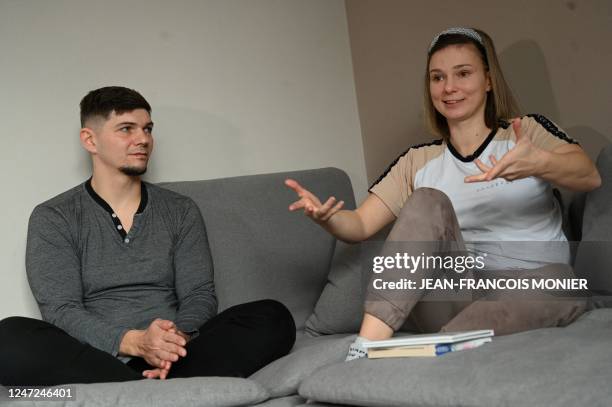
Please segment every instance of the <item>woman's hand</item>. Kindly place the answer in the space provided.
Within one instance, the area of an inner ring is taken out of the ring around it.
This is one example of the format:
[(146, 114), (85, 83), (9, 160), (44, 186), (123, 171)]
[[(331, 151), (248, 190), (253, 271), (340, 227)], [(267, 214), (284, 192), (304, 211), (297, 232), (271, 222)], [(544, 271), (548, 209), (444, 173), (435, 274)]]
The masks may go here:
[(292, 179), (285, 180), (285, 185), (294, 190), (300, 199), (289, 206), (289, 210), (292, 211), (303, 209), (304, 214), (320, 225), (330, 221), (328, 220), (344, 207), (344, 201), (337, 202), (336, 197), (330, 197), (323, 205), (321, 202), (316, 196), (306, 189), (301, 186), (298, 182)]
[(336, 202), (336, 198), (330, 197), (323, 205), (317, 197), (294, 180), (288, 179), (284, 181), (288, 187), (295, 191), (300, 199), (289, 206), (290, 212), (302, 209), (306, 215), (335, 237), (343, 241), (351, 243), (359, 242), (368, 238), (395, 219), (394, 215), (382, 201), (373, 194), (369, 195), (357, 210), (342, 210), (345, 201)]
[(477, 159), (474, 162), (482, 172), (482, 174), (465, 177), (465, 182), (469, 183), (474, 182), (490, 181), (496, 178), (503, 178), (509, 181), (538, 175), (538, 171), (543, 161), (543, 151), (535, 146), (528, 135), (522, 135), (521, 119), (513, 119), (512, 126), (516, 136), (516, 145), (510, 150), (499, 160), (491, 154), (490, 159), (492, 166), (488, 166)]

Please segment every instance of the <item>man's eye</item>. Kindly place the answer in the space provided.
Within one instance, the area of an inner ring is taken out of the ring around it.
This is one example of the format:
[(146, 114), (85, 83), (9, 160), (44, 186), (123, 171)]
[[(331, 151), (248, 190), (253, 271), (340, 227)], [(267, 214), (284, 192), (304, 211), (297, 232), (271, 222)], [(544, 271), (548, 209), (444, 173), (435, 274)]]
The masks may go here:
[(119, 129), (122, 132), (126, 133), (130, 131), (132, 129), (128, 126), (125, 126)]
[(152, 127), (145, 127), (144, 130), (145, 133), (150, 134), (152, 133), (153, 129)]

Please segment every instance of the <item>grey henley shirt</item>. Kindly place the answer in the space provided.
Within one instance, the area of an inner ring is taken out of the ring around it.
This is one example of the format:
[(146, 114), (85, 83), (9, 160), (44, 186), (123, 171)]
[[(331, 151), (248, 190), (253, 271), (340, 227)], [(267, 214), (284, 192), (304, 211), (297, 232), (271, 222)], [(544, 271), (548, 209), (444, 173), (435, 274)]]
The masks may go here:
[(110, 206), (104, 207), (105, 202), (83, 183), (37, 206), (30, 217), (26, 253), (26, 270), (30, 286), (39, 306), (43, 319), (57, 326), (79, 340), (116, 356), (123, 336), (129, 329), (144, 329), (156, 318), (172, 320), (184, 332), (195, 333), (202, 324), (217, 313), (217, 303), (213, 280), (213, 267), (204, 222), (197, 206), (190, 198), (148, 183), (144, 184), (146, 200), (134, 217), (133, 224), (128, 234), (118, 234), (118, 221), (112, 217)]

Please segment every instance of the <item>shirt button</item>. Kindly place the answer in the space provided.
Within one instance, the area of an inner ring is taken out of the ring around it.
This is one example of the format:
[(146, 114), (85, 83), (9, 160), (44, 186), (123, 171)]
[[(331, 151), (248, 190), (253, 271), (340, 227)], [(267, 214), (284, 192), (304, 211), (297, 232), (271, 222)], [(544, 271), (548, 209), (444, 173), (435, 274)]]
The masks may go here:
[(117, 215), (114, 213), (112, 213), (112, 217), (115, 218), (117, 218)]
[(122, 225), (117, 225), (117, 229), (120, 230), (124, 229), (123, 228)]
[(129, 238), (125, 238), (124, 241), (125, 243), (129, 243), (130, 241), (130, 239)]

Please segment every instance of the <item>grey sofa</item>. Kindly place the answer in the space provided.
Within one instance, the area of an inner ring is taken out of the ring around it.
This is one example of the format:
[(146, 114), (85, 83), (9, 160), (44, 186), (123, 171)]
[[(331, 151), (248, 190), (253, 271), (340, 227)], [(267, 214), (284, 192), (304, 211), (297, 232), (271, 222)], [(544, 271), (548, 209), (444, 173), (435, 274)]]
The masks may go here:
[[(568, 327), (542, 329), (496, 338), (491, 344), (472, 351), (453, 353), (437, 358), (415, 358), (343, 362), (346, 351), (358, 328), (363, 297), (364, 272), (359, 268), (358, 247), (338, 243), (305, 217), (286, 210), (295, 197), (283, 184), (285, 177), (295, 178), (321, 196), (333, 195), (345, 200), (348, 208), (355, 206), (351, 184), (346, 174), (337, 169), (323, 169), (202, 181), (168, 183), (163, 186), (192, 197), (199, 205), (206, 223), (215, 266), (215, 281), (221, 310), (239, 303), (265, 298), (274, 298), (286, 304), (294, 315), (299, 337), (291, 353), (265, 367), (247, 379), (225, 378), (200, 378), (74, 385), (77, 400), (68, 402), (8, 401), (5, 389), (0, 389), (0, 404), (18, 407), (33, 405), (98, 406), (232, 406), (255, 405), (263, 407), (352, 405), (367, 406), (608, 406), (612, 404), (612, 308), (592, 309)], [(604, 180), (602, 188), (587, 195), (576, 197), (572, 211), (584, 216), (584, 222), (572, 228), (582, 233), (583, 241), (576, 253), (577, 273), (595, 281), (599, 291), (595, 303), (605, 306), (612, 284), (612, 261), (604, 256), (611, 250), (612, 212), (612, 148), (608, 147), (600, 156), (598, 164)]]

